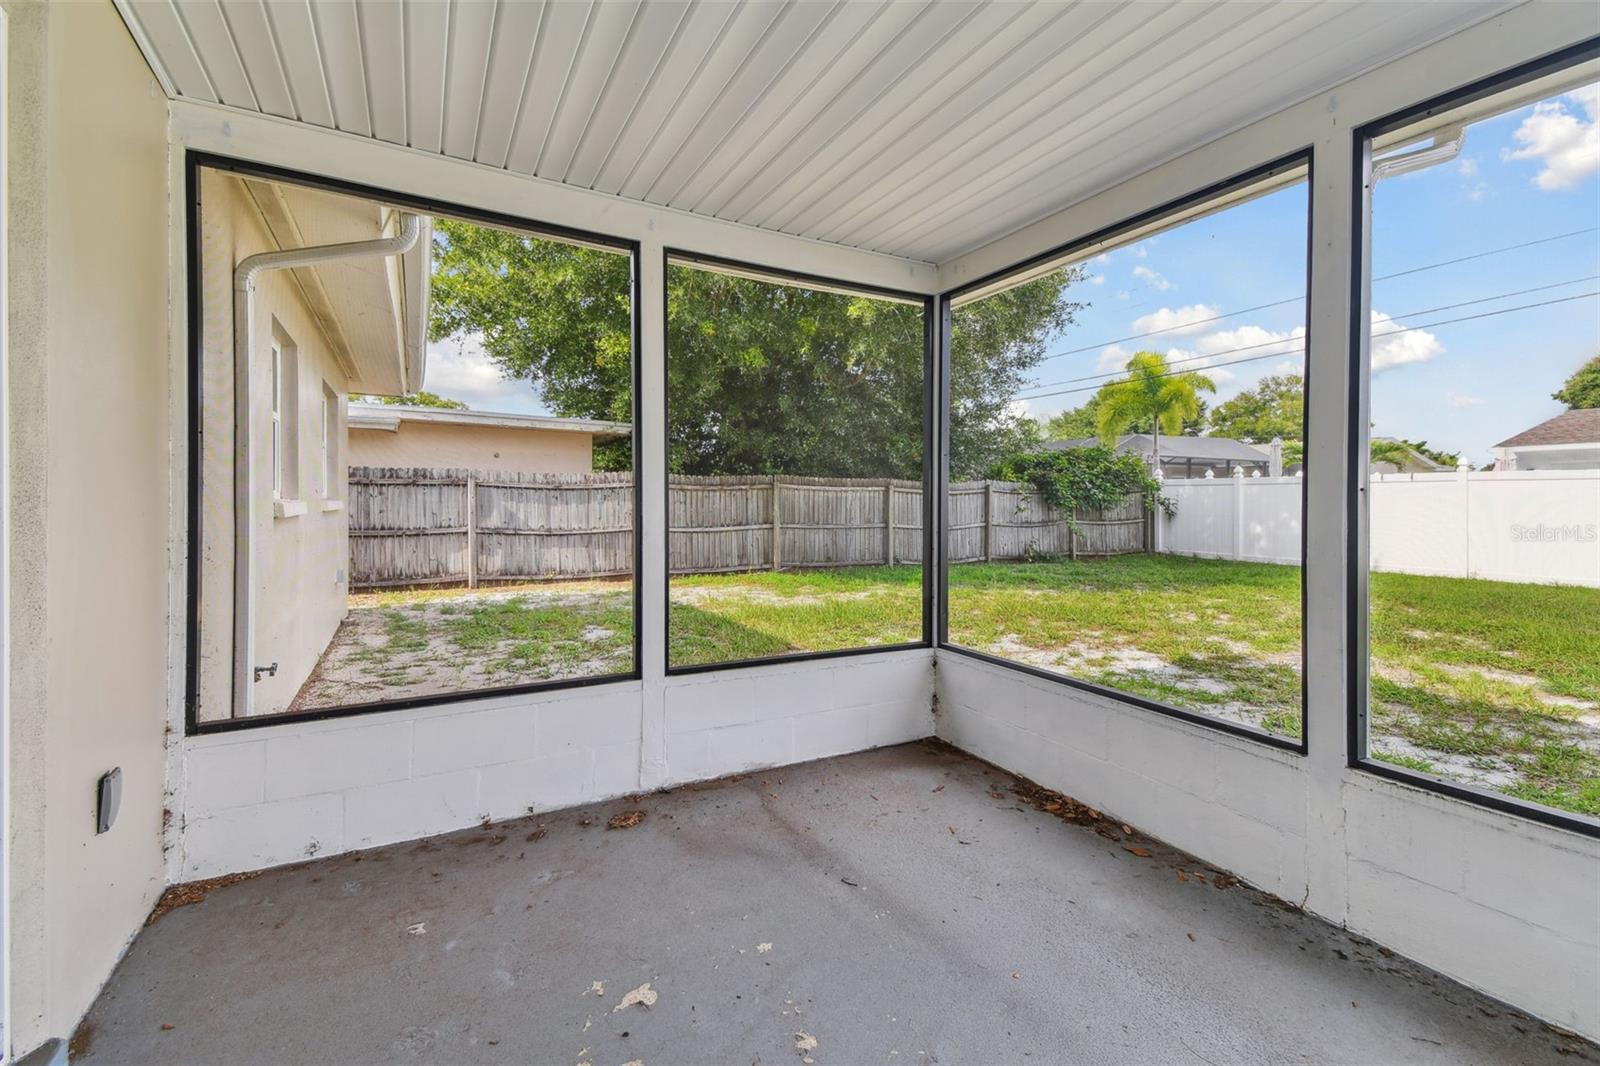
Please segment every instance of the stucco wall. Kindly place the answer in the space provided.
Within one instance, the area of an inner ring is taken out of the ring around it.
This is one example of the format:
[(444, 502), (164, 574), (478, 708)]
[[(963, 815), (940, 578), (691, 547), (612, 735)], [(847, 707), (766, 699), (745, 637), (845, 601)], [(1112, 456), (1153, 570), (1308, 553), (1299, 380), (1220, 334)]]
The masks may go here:
[(447, 467), (524, 472), (582, 473), (592, 472), (592, 434), (566, 431), (408, 422), (403, 421), (395, 431), (352, 428), (349, 432), (349, 459), (350, 465)]
[[(348, 382), (290, 271), (270, 271), (258, 276), (255, 299), (252, 391), (256, 562), (256, 639), (252, 666), (278, 663), (278, 671), (253, 684), (253, 714), (268, 714), (286, 709), (322, 653), (346, 611), (348, 568), (346, 465), (338, 461), (328, 496), (321, 493), (320, 419), (324, 385), (334, 390), (341, 411)], [(200, 720), (214, 720), (231, 715), (233, 571), (233, 267), (246, 256), (277, 247), (238, 180), (216, 171), (201, 171), (203, 413), (202, 618)], [(292, 344), (296, 367), (293, 425), (285, 417), (285, 454), (294, 474), (285, 478), (284, 495), (304, 513), (273, 514), (271, 442), (271, 344), (275, 336)], [(298, 445), (287, 447), (291, 431)]]
[[(162, 846), (167, 688), (169, 437), (166, 252), (168, 247), (167, 104), (110, 4), (7, 4), (10, 101), (9, 272), (14, 300), (8, 320), (11, 570), (9, 708), (10, 1027), (6, 1038), (17, 1053), (70, 1032), (163, 888)], [(95, 781), (119, 765), (125, 786), (120, 818), (107, 834), (95, 835)]]

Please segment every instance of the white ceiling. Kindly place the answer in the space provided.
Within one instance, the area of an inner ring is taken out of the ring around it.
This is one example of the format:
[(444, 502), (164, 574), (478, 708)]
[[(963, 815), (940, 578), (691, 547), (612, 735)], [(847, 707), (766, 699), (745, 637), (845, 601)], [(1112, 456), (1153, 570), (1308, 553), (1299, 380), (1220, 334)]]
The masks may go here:
[(1221, 3), (1009, 3), (797, 0), (733, 4), (703, 0), (437, 0), (116, 0), (159, 78), (173, 95), (289, 118), (658, 205), (929, 262), (945, 262), (1169, 158), (1513, 5), (1509, 2)]

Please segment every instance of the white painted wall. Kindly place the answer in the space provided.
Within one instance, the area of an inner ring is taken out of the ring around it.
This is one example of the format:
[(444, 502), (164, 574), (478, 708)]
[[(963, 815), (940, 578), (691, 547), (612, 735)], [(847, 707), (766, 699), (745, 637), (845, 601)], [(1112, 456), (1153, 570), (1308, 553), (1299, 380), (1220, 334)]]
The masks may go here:
[[(1373, 475), (1370, 480), (1369, 556), (1372, 570), (1503, 581), (1600, 587), (1600, 470), (1521, 472), (1469, 472)], [(1158, 518), (1158, 551), (1204, 557), (1299, 565), (1301, 558), (1301, 478), (1231, 478), (1166, 480), (1161, 491), (1175, 502), (1176, 514)]]
[[(601, 800), (645, 790), (909, 741), (932, 735), (932, 651), (921, 649), (674, 677), (664, 685), (664, 701), (649, 701), (638, 681), (187, 738), (182, 747), (178, 844), (169, 857), (169, 875), (175, 882), (255, 869)], [(642, 756), (645, 735), (665, 739), (665, 763), (646, 774)]]
[(1297, 756), (978, 662), (957, 652), (938, 651), (939, 736), (1116, 815), (1307, 908), (1557, 1024), (1600, 1037), (1600, 841), (1350, 770), (1346, 763), (1348, 576), (1367, 562), (1348, 557), (1344, 508), (1349, 418), (1353, 129), (1384, 114), (1584, 39), (1595, 32), (1592, 10), (1576, 5), (1535, 3), (1522, 6), (1153, 169), (941, 268), (944, 285), (957, 285), (1114, 223), (1262, 162), (1313, 145), (1307, 469), (1307, 756)]
[[(9, 1051), (26, 1053), (49, 1037), (69, 1034), (164, 886), (161, 845), (168, 668), (166, 643), (170, 425), (168, 418), (166, 103), (111, 5), (7, 3), (9, 39), (8, 290), (9, 571), (8, 758)], [(95, 789), (98, 776), (117, 765), (124, 771), (122, 814), (109, 832), (95, 835)]]

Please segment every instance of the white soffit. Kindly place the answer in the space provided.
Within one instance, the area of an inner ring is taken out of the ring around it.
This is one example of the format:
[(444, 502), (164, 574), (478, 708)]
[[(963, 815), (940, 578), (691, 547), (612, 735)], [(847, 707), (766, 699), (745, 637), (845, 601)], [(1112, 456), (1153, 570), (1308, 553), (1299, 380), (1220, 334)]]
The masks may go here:
[(437, 0), (115, 0), (158, 77), (173, 96), (286, 118), (702, 215), (927, 262), (942, 262), (996, 239), (1105, 187), (1510, 7), (1512, 2), (1084, 2), (1076, 3), (870, 2), (864, 0), (714, 3), (703, 0)]

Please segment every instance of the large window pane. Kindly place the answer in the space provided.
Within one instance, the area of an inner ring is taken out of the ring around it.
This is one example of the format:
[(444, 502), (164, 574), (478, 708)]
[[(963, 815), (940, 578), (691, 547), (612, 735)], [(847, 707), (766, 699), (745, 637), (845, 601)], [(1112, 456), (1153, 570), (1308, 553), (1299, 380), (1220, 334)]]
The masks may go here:
[(1393, 767), (1584, 816), (1600, 816), (1600, 304), (1600, 124), (1600, 70), (1593, 63), (1382, 134), (1371, 146), (1367, 444), (1368, 680), (1365, 755)]
[(951, 317), (948, 641), (956, 646), (1128, 695), (1138, 701), (1294, 742), (1301, 736), (1301, 537), (1305, 393), (1304, 346), (1307, 204), (1303, 167), (1286, 167), (998, 283), (955, 297)]
[(922, 640), (925, 302), (796, 283), (715, 264), (674, 259), (668, 263), (669, 667), (679, 668), (910, 643)]
[[(192, 677), (195, 718), (201, 725), (239, 718), (352, 710), (634, 672), (633, 371), (630, 260), (622, 253), (284, 180), (201, 166), (198, 175), (198, 409), (197, 648)], [(235, 298), (235, 271), (251, 255), (387, 239), (400, 246), (262, 267), (247, 299)]]

